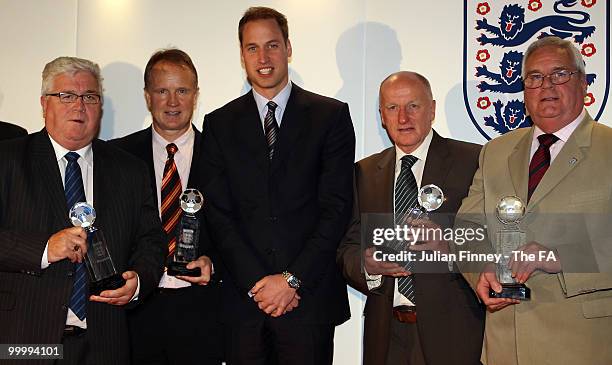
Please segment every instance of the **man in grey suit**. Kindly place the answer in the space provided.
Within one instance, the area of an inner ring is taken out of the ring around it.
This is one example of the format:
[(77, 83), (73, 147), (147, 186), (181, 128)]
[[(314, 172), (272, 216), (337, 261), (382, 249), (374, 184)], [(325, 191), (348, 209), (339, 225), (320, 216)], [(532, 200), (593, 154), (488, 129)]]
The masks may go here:
[[(46, 127), (39, 132), (0, 144), (0, 244), (0, 343), (63, 344), (63, 364), (127, 364), (129, 360), (127, 320), (123, 306), (136, 304), (155, 288), (161, 276), (166, 250), (163, 233), (155, 205), (146, 167), (143, 162), (120, 150), (94, 138), (98, 131), (102, 112), (102, 88), (99, 65), (87, 60), (71, 57), (60, 57), (47, 64), (43, 72), (41, 103)], [(88, 248), (84, 228), (71, 226), (67, 213), (75, 201), (86, 201), (95, 207), (97, 215), (95, 226), (103, 231), (116, 269), (126, 281), (119, 289), (102, 291), (99, 295), (89, 295), (87, 274), (83, 261)]]
[[(489, 237), (494, 237), (501, 225), (495, 215), (496, 206), (502, 197), (513, 195), (519, 197), (526, 205), (526, 213), (521, 223), (527, 243), (517, 248), (509, 265), (516, 281), (527, 285), (531, 290), (531, 300), (522, 302), (512, 299), (490, 297), (490, 290), (501, 291), (492, 263), (471, 264), (459, 262), (464, 275), (488, 309), (484, 341), (481, 360), (486, 364), (581, 364), (600, 365), (612, 363), (612, 352), (609, 343), (612, 332), (612, 284), (609, 224), (612, 205), (610, 193), (612, 189), (612, 129), (593, 120), (583, 106), (587, 88), (584, 61), (572, 42), (555, 37), (547, 37), (534, 42), (525, 53), (522, 72), (525, 104), (535, 126), (514, 131), (491, 141), (482, 148), (478, 169), (467, 197), (460, 208), (458, 220), (462, 224), (486, 225)], [(482, 252), (492, 252), (491, 243), (487, 239), (483, 242), (473, 242), (465, 249)], [(517, 254), (535, 255), (521, 258)]]
[[(419, 185), (436, 184), (444, 191), (446, 199), (437, 212), (451, 214), (456, 212), (467, 191), (477, 166), (477, 156), (481, 146), (440, 137), (432, 128), (435, 112), (435, 103), (428, 80), (420, 74), (405, 71), (392, 74), (383, 81), (380, 88), (380, 110), (382, 122), (394, 146), (356, 163), (353, 214), (352, 223), (343, 240), (337, 254), (337, 259), (350, 285), (368, 296), (365, 309), (364, 365), (393, 364), (417, 365), (458, 364), (472, 365), (478, 364), (482, 339), (484, 311), (460, 274), (449, 272), (448, 263), (430, 263), (435, 272), (424, 272), (409, 273), (396, 263), (378, 261), (372, 257), (372, 247), (363, 252), (363, 247), (371, 245), (362, 234), (371, 223), (362, 222), (362, 215), (389, 215), (400, 210), (401, 202), (411, 200), (398, 197), (398, 193), (404, 193), (401, 182), (411, 178), (414, 195)], [(417, 247), (423, 250), (448, 251), (447, 244), (431, 242)], [(412, 279), (413, 292), (402, 291), (401, 277)], [(408, 160), (413, 164), (406, 169)]]

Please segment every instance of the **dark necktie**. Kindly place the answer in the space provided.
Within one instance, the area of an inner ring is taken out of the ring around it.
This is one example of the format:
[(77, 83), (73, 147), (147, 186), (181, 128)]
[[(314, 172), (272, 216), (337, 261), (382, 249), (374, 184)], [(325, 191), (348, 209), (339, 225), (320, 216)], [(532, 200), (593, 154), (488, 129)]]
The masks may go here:
[[(76, 203), (86, 201), (81, 171), (80, 167), (77, 161), (80, 157), (78, 153), (74, 152), (70, 152), (65, 155), (67, 162), (65, 173), (65, 194), (67, 205), (69, 209)], [(88, 285), (86, 267), (84, 262), (79, 263), (75, 263), (75, 275), (69, 306), (72, 311), (81, 321), (85, 319), (86, 315), (86, 309)]]
[(560, 139), (552, 134), (543, 134), (537, 137), (540, 144), (531, 160), (529, 167), (528, 196), (528, 201), (529, 201), (533, 193), (549, 167), (551, 161), (550, 150), (550, 146)]
[[(418, 189), (415, 177), (411, 169), (418, 159), (415, 156), (407, 155), (401, 158), (401, 170), (395, 185), (395, 221), (396, 225), (404, 226), (406, 218), (411, 210), (418, 205), (417, 199)], [(416, 305), (414, 291), (413, 275), (398, 278), (398, 291), (411, 302)], [(406, 271), (412, 271), (412, 264), (409, 260), (405, 265)]]
[(167, 160), (164, 169), (161, 187), (161, 214), (162, 226), (168, 238), (168, 257), (172, 257), (176, 248), (176, 238), (175, 229), (178, 223), (181, 213), (179, 198), (182, 191), (180, 177), (174, 160), (174, 156), (179, 148), (173, 143), (166, 145), (167, 155)]
[(279, 127), (277, 123), (275, 115), (275, 111), (278, 105), (272, 101), (267, 102), (268, 111), (264, 120), (264, 125), (265, 133), (269, 150), (269, 159), (271, 160), (273, 157), (275, 145), (277, 138)]

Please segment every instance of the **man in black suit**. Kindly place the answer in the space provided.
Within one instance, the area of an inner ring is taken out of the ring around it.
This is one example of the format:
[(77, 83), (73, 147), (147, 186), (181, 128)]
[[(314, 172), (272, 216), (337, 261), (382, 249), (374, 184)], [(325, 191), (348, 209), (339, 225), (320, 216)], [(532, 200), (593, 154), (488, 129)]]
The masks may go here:
[[(211, 245), (205, 224), (201, 224), (199, 245), (200, 257), (188, 265), (189, 269), (200, 267), (201, 275), (196, 277), (170, 276), (164, 273), (157, 289), (143, 304), (130, 311), (128, 316), (132, 343), (132, 354), (133, 364), (221, 364), (222, 336), (218, 315), (218, 283), (210, 282), (212, 265), (210, 257)], [(153, 121), (151, 127), (111, 142), (144, 161), (148, 165), (151, 188), (157, 192), (155, 199), (163, 222), (163, 186), (165, 167), (170, 162), (167, 150), (172, 144), (178, 149), (172, 156), (179, 178), (180, 191), (198, 186), (197, 177), (192, 167), (197, 167), (200, 155), (201, 134), (191, 123), (199, 92), (197, 71), (190, 57), (180, 49), (168, 49), (156, 52), (147, 63), (144, 76), (144, 96)], [(164, 228), (168, 227), (167, 242), (171, 244), (175, 235), (175, 226), (164, 224)]]
[[(403, 193), (401, 186), (410, 187), (403, 182), (411, 181), (415, 195), (418, 187), (433, 183), (443, 189), (446, 199), (436, 213), (455, 214), (467, 192), (478, 164), (480, 146), (441, 137), (431, 128), (436, 112), (429, 81), (421, 75), (411, 72), (399, 72), (391, 75), (382, 82), (380, 89), (380, 110), (382, 122), (394, 146), (360, 161), (355, 166), (355, 191), (352, 223), (338, 251), (338, 260), (349, 283), (368, 297), (365, 308), (364, 365), (390, 364), (429, 365), (457, 364), (474, 365), (479, 363), (483, 332), (484, 311), (462, 276), (449, 270), (447, 262), (430, 262), (420, 266), (422, 271), (410, 275), (399, 263), (376, 261), (371, 247), (363, 251), (362, 244), (370, 246), (372, 242), (364, 242), (362, 226), (362, 215), (368, 215), (375, 220), (377, 215), (405, 212), (397, 207), (413, 208), (417, 202)], [(433, 241), (411, 248), (448, 253), (447, 243)], [(403, 205), (404, 200), (414, 204)]]
[[(43, 72), (41, 104), (46, 128), (26, 137), (4, 142), (0, 147), (0, 244), (0, 343), (15, 343), (64, 344), (64, 360), (59, 364), (127, 364), (129, 360), (129, 345), (126, 315), (123, 306), (136, 304), (153, 290), (161, 276), (165, 251), (161, 226), (156, 212), (145, 165), (130, 155), (94, 137), (98, 131), (102, 112), (102, 89), (99, 65), (87, 60), (71, 57), (60, 57), (47, 64)], [(97, 217), (94, 226), (103, 231), (116, 269), (126, 281), (125, 285), (115, 290), (106, 290), (97, 295), (88, 296), (88, 276), (83, 261), (88, 247), (84, 228), (72, 226), (68, 218), (71, 201), (85, 201), (95, 206)]]
[(0, 121), (0, 140), (10, 139), (27, 135), (27, 130), (19, 126), (9, 123)]
[(224, 317), (228, 323), (227, 354), (229, 364), (331, 364), (333, 356), (333, 339), (335, 327), (350, 317), (345, 283), (335, 263), (335, 253), (350, 217), (352, 198), (351, 193), (355, 138), (347, 104), (303, 90), (288, 80), (288, 60), (292, 50), (285, 16), (270, 8), (257, 7), (248, 9), (238, 24), (242, 59), (252, 91), (207, 115), (204, 121), (202, 152), (202, 183), (209, 202), (204, 209), (214, 241), (227, 271), (222, 285)]

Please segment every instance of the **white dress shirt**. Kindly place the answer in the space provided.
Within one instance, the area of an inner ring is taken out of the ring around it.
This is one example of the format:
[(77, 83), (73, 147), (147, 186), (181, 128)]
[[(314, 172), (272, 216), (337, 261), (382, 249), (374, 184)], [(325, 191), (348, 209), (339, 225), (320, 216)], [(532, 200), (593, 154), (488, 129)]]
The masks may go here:
[[(586, 114), (586, 110), (583, 110), (576, 119), (564, 127), (553, 134), (559, 138), (555, 143), (550, 146), (551, 164), (559, 153), (562, 148), (576, 128), (584, 118)], [(534, 132), (531, 146), (530, 155), (530, 162), (533, 157), (536, 151), (540, 144), (537, 137), (545, 133), (540, 128), (536, 126)]]
[[(416, 181), (418, 189), (420, 188), (424, 169), (430, 144), (433, 136), (433, 129), (429, 133), (425, 138), (421, 144), (410, 154), (418, 159), (411, 169)], [(414, 304), (398, 291), (398, 280), (395, 280), (393, 307), (401, 305), (415, 306)], [(401, 158), (408, 155), (395, 145), (396, 156), (395, 161), (394, 188), (401, 171)], [(371, 290), (379, 287), (382, 283), (382, 275), (370, 275), (366, 273), (366, 281), (369, 289)], [(393, 205), (395, 208), (395, 202), (394, 200)], [(395, 194), (393, 194), (394, 198), (395, 199)]]
[(252, 91), (256, 102), (262, 125), (262, 129), (265, 135), (265, 125), (264, 123), (265, 117), (268, 111), (267, 102), (272, 101), (277, 104), (277, 108), (275, 110), (275, 117), (280, 129), (283, 115), (291, 92), (292, 84), (290, 80), (287, 84), (273, 99), (269, 100), (263, 96), (259, 94), (253, 89)]
[[(174, 154), (174, 159), (181, 182), (181, 187), (183, 191), (188, 187), (189, 176), (192, 159), (195, 140), (195, 133), (193, 128), (189, 128), (185, 133), (172, 142), (165, 140), (152, 126), (152, 143), (154, 167), (157, 190), (158, 211), (161, 219), (161, 189), (164, 169), (168, 156), (166, 147), (169, 143), (173, 143), (178, 147), (178, 151)], [(190, 286), (192, 283), (168, 275), (165, 271), (159, 283), (159, 287), (170, 288), (180, 288)]]

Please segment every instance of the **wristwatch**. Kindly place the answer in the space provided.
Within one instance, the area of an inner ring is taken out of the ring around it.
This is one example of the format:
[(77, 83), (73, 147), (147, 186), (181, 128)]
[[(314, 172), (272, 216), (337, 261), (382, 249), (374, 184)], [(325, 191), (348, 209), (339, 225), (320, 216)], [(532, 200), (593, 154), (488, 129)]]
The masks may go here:
[(286, 271), (285, 270), (282, 274), (283, 278), (285, 278), (289, 286), (294, 289), (297, 290), (300, 288), (301, 282), (296, 276)]

